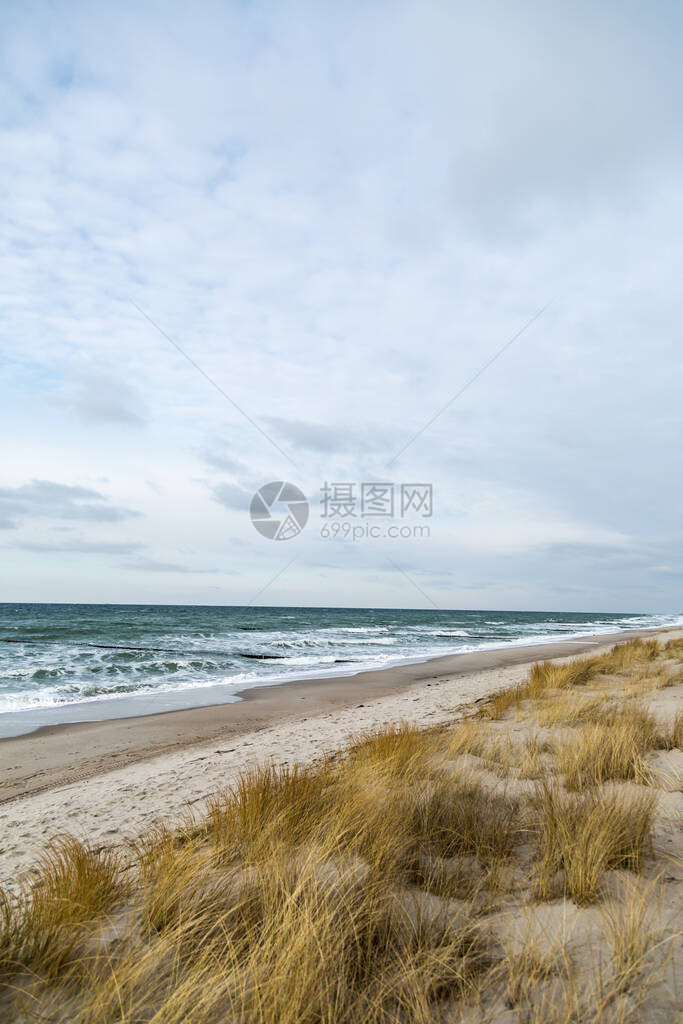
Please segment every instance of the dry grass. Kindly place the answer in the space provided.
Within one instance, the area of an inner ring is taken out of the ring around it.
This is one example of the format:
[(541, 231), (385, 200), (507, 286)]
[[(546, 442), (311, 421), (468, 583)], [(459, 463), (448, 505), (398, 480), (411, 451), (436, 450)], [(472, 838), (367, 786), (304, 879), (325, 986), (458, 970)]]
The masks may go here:
[(505, 987), (504, 1002), (510, 1008), (519, 1006), (524, 996), (535, 991), (541, 982), (561, 974), (568, 974), (570, 970), (569, 955), (563, 938), (549, 938), (544, 935), (539, 936), (538, 931), (528, 926), (526, 936), (521, 944), (509, 944), (501, 965)]
[[(434, 999), (465, 998), (480, 974), (492, 965), (487, 942), (465, 910), (456, 918), (432, 917), (406, 904), (393, 873), (401, 869), (407, 836), (441, 850), (469, 849), (493, 857), (507, 848), (500, 812), (504, 801), (476, 792), (472, 785), (437, 786), (425, 801), (415, 804), (403, 836), (393, 836), (394, 856), (386, 854), (391, 844), (387, 834), (348, 838), (346, 817), (333, 811), (330, 819), (340, 827), (337, 836), (326, 836), (326, 852), (311, 846), (292, 855), (293, 832), (283, 836), (280, 847), (253, 842), (253, 825), (273, 814), (283, 824), (288, 799), (299, 805), (300, 794), (289, 773), (281, 780), (272, 771), (243, 779), (238, 790), (250, 809), (236, 819), (244, 828), (237, 836), (260, 861), (253, 869), (226, 865), (200, 837), (175, 847), (166, 835), (144, 855), (147, 881), (127, 909), (128, 925), (113, 950), (103, 943), (99, 953), (85, 949), (85, 939), (95, 935), (91, 919), (123, 891), (104, 891), (90, 900), (91, 882), (82, 871), (83, 851), (73, 846), (61, 848), (59, 866), (71, 872), (71, 891), (63, 894), (68, 911), (35, 934), (41, 941), (13, 961), (15, 966), (29, 966), (41, 979), (58, 976), (62, 996), (79, 1004), (61, 1020), (97, 1022), (152, 1020), (338, 1021), (395, 1020), (400, 1012), (411, 1020), (429, 1020)], [(382, 847), (381, 871), (348, 855), (346, 848), (357, 844), (375, 856)], [(22, 936), (37, 926), (36, 912), (18, 908)], [(476, 815), (486, 802), (491, 826), (481, 834), (476, 827)], [(87, 921), (92, 925), (86, 933), (74, 926)]]
[(486, 727), (484, 723), (475, 719), (469, 719), (456, 725), (450, 732), (448, 738), (448, 753), (452, 756), (457, 756), (463, 754), (470, 754), (487, 762), (495, 761), (495, 757), (500, 747), (499, 737), (494, 737), (491, 729)]
[(480, 720), (470, 720), (457, 726), (449, 733), (448, 752), (451, 757), (468, 754), (479, 759), (486, 768), (502, 776), (515, 775), (521, 778), (536, 778), (546, 767), (541, 756), (549, 750), (548, 744), (538, 736), (532, 735), (521, 741), (515, 742), (506, 732), (496, 732)]
[(518, 708), (527, 700), (536, 701), (554, 690), (570, 690), (578, 686), (584, 686), (602, 676), (632, 671), (635, 667), (654, 662), (661, 653), (657, 639), (649, 640), (636, 639), (616, 645), (611, 651), (602, 655), (561, 662), (539, 662), (533, 666), (526, 682), (495, 694), (480, 712), (481, 716), (498, 721), (513, 707)]
[(598, 899), (601, 877), (606, 870), (620, 868), (639, 871), (651, 842), (650, 838), (657, 796), (649, 791), (633, 792), (617, 789), (595, 789), (576, 794), (566, 792), (559, 784), (543, 781), (537, 789), (536, 800), (540, 820), (538, 897), (543, 899), (551, 898), (554, 893), (566, 891), (579, 906)]
[(492, 720), (500, 720), (511, 707), (519, 708), (525, 701), (536, 701), (547, 695), (550, 690), (568, 690), (574, 687), (587, 685), (601, 669), (601, 658), (578, 658), (564, 663), (548, 662), (540, 662), (533, 665), (526, 682), (495, 694), (482, 709), (481, 715)]
[(683, 661), (683, 638), (669, 640), (664, 646), (664, 652), (667, 657), (674, 658), (679, 661)]
[(61, 836), (52, 841), (46, 848), (37, 865), (35, 882), (21, 892), (15, 902), (3, 897), (3, 939), (5, 967), (38, 968), (48, 976), (58, 973), (63, 963), (70, 958), (86, 934), (91, 923), (104, 915), (126, 896), (130, 884), (125, 879), (121, 857), (115, 851), (94, 849), (69, 836)]
[(616, 644), (611, 651), (596, 659), (598, 671), (603, 674), (611, 675), (632, 670), (637, 666), (653, 662), (658, 658), (661, 650), (658, 640), (654, 638), (646, 640), (638, 638), (625, 643)]
[(649, 663), (628, 674), (628, 683), (624, 688), (624, 694), (628, 697), (642, 697), (656, 691), (679, 685), (683, 680), (683, 674), (677, 664), (672, 666), (670, 660), (662, 663)]
[(325, 809), (325, 794), (329, 784), (329, 772), (326, 765), (320, 768), (279, 768), (264, 766), (241, 776), (232, 789), (211, 798), (208, 803), (208, 818), (206, 830), (212, 844), (215, 861), (222, 863), (230, 863), (241, 859), (248, 863), (261, 860), (284, 843), (289, 843), (293, 847), (304, 841)]
[(444, 776), (415, 802), (411, 831), (417, 841), (417, 850), (452, 858), (458, 855), (475, 855), (485, 864), (507, 859), (512, 853), (520, 828), (518, 802), (504, 793), (493, 792), (472, 778)]
[(93, 971), (94, 963), (79, 972), (80, 990), (98, 997), (84, 1000), (81, 1011), (69, 1020), (106, 1024), (113, 1020), (204, 1021), (238, 1020), (268, 1022), (392, 1020), (403, 1012), (407, 1019), (427, 1020), (435, 998), (464, 997), (490, 963), (485, 942), (466, 914), (449, 923), (405, 908), (387, 884), (360, 882), (352, 870), (329, 871), (326, 863), (313, 855), (297, 868), (284, 860), (274, 860), (247, 879), (230, 879), (222, 886), (207, 887), (202, 899), (168, 922), (158, 936), (147, 941), (140, 956), (117, 958), (114, 970)]
[(648, 955), (658, 941), (660, 933), (656, 925), (658, 914), (658, 884), (656, 880), (644, 884), (638, 884), (631, 881), (623, 882), (617, 898), (607, 901), (602, 909), (603, 929), (612, 951), (615, 967), (624, 985), (630, 984), (635, 974), (643, 970)]
[(646, 761), (647, 751), (666, 745), (667, 741), (662, 737), (654, 720), (648, 713), (638, 708), (627, 707), (622, 709), (615, 709), (604, 715), (597, 721), (587, 723), (579, 733), (566, 740), (557, 750), (557, 766), (564, 776), (565, 786), (569, 789), (576, 790), (611, 780), (631, 780), (646, 785), (653, 781), (655, 775)]
[[(419, 730), (406, 724), (359, 736), (348, 750), (312, 766), (261, 766), (209, 800), (205, 811), (175, 826), (151, 829), (123, 852), (96, 850), (63, 836), (50, 846), (17, 899), (0, 896), (0, 975), (5, 981), (0, 1020), (57, 1024), (380, 1024), (505, 1017), (512, 1006), (523, 1021), (623, 1020), (645, 997), (645, 974), (657, 948), (648, 886), (625, 886), (602, 907), (607, 973), (588, 981), (578, 976), (565, 946), (542, 941), (537, 927), (521, 945), (502, 947), (496, 933), (497, 914), (535, 914), (545, 901), (563, 897), (580, 908), (605, 898), (607, 873), (616, 868), (636, 876), (653, 854), (651, 839), (657, 798), (647, 752), (681, 745), (681, 715), (663, 728), (644, 706), (612, 699), (646, 667), (656, 675), (658, 656), (672, 661), (672, 650), (634, 641), (606, 656), (533, 666), (525, 683), (494, 698), (484, 716), (443, 729)], [(515, 710), (514, 735), (505, 716)]]
[(609, 699), (608, 693), (595, 696), (587, 697), (572, 697), (558, 698), (545, 701), (539, 705), (535, 713), (539, 725), (546, 728), (553, 728), (559, 726), (577, 726), (596, 718), (605, 708), (606, 703)]
[(389, 726), (365, 733), (356, 738), (351, 747), (348, 755), (354, 766), (385, 774), (400, 776), (423, 770), (426, 762), (435, 757), (441, 745), (439, 732), (422, 729), (404, 722), (396, 726)]

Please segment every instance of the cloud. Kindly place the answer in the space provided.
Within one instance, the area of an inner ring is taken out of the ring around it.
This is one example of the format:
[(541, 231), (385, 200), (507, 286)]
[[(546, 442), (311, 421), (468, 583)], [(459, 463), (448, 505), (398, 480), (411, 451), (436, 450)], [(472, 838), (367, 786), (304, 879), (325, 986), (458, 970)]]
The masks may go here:
[[(117, 530), (104, 543), (133, 545), (153, 563), (175, 565), (168, 552), (193, 551), (192, 564), (215, 565), (229, 544), (245, 581), (261, 574), (264, 545), (244, 514), (254, 490), (268, 480), (291, 479), (312, 497), (326, 480), (426, 480), (434, 483), (435, 511), (429, 545), (401, 544), (407, 565), (442, 571), (453, 602), (486, 579), (493, 585), (470, 600), (540, 608), (568, 593), (592, 607), (679, 607), (682, 408), (679, 328), (683, 307), (678, 270), (683, 224), (683, 69), (677, 53), (682, 10), (631, 4), (446, 4), (207, 3), (199, 19), (187, 4), (109, 6), (72, 0), (62, 6), (5, 4), (0, 11), (0, 89), (6, 98), (1, 172), (7, 227), (0, 268), (6, 294), (0, 403), (17, 441), (3, 446), (0, 530), (31, 523), (72, 523), (74, 542), (97, 544), (88, 529), (109, 522)], [(404, 602), (418, 597), (383, 572), (368, 594), (363, 588), (375, 555), (370, 545), (337, 543), (300, 560), (306, 571), (286, 577), (289, 598), (302, 604)], [(75, 548), (54, 553), (65, 595), (165, 601), (170, 582), (139, 566), (139, 578), (80, 564), (81, 578), (69, 573)], [(553, 295), (556, 302), (450, 406), (451, 399)], [(3, 568), (3, 596), (21, 592), (25, 574), (18, 556)], [(45, 490), (60, 485), (11, 483), (54, 478), (91, 481), (98, 490)], [(132, 297), (188, 355), (191, 363), (130, 304)], [(301, 468), (297, 472), (241, 413), (242, 408)], [(384, 464), (444, 408), (390, 468)], [(325, 580), (317, 576), (316, 556), (331, 563)], [(314, 503), (302, 545), (314, 540)], [(182, 579), (174, 595), (185, 600), (193, 581)]]
[(248, 512), (253, 493), (246, 490), (236, 484), (228, 482), (214, 485), (210, 489), (215, 500), (224, 507), (235, 511)]
[(248, 473), (248, 467), (239, 459), (226, 452), (220, 442), (213, 442), (210, 447), (207, 446), (201, 453), (204, 460), (209, 466), (222, 472), (237, 476), (245, 477)]
[(201, 574), (214, 573), (220, 571), (223, 575), (226, 570), (219, 570), (215, 568), (210, 568), (194, 567), (172, 562), (168, 562), (151, 558), (140, 556), (140, 557), (122, 564), (125, 568), (137, 571), (148, 572), (191, 574)]
[(278, 436), (293, 445), (295, 449), (326, 454), (338, 454), (342, 453), (360, 455), (369, 451), (386, 453), (388, 459), (397, 443), (397, 434), (382, 426), (369, 425), (365, 428), (354, 426), (347, 423), (335, 426), (279, 417), (267, 417), (266, 421)]
[(91, 554), (130, 554), (140, 549), (144, 546), (135, 542), (74, 539), (61, 542), (43, 542), (21, 541), (11, 546), (24, 550), (34, 552), (65, 552)]
[(54, 403), (68, 409), (77, 415), (81, 422), (95, 425), (104, 423), (122, 425), (140, 428), (146, 425), (148, 418), (146, 404), (137, 389), (116, 375), (97, 372), (85, 372), (76, 375), (65, 393), (53, 399)]
[(87, 488), (62, 484), (45, 480), (34, 480), (30, 483), (14, 487), (0, 487), (0, 519), (15, 526), (19, 522), (36, 518), (46, 518), (87, 522), (118, 522), (136, 517), (141, 513), (130, 509), (109, 504), (109, 500), (100, 492)]

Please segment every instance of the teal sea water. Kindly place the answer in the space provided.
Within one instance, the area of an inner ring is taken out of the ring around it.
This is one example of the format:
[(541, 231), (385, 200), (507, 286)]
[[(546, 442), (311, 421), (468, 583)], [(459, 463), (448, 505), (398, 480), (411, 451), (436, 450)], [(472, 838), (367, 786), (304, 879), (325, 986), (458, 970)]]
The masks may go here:
[(601, 614), (530, 612), (168, 606), (0, 604), (0, 713), (3, 718), (14, 713), (114, 701), (137, 695), (182, 694), (185, 706), (204, 702), (199, 691), (211, 689), (212, 698), (230, 699), (249, 686), (307, 676), (338, 675), (451, 653), (544, 642), (678, 622), (677, 615)]

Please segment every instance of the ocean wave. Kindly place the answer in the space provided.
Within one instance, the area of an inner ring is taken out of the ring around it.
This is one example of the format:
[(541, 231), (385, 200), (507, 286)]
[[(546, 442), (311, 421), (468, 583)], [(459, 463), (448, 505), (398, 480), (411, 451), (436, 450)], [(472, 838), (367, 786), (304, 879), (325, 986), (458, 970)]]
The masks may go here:
[(361, 627), (333, 627), (333, 631), (344, 633), (359, 633), (357, 634), (387, 632), (389, 629), (385, 626), (363, 626)]
[[(19, 612), (0, 608), (0, 630), (31, 637), (31, 644), (0, 644), (0, 711), (27, 710), (102, 700), (118, 700), (144, 693), (175, 693), (219, 686), (227, 697), (246, 687), (321, 675), (341, 674), (462, 652), (546, 643), (643, 627), (683, 624), (681, 615), (607, 615), (555, 616), (549, 613), (500, 613), (492, 620), (479, 613), (382, 612), (361, 609), (356, 615), (371, 621), (349, 624), (352, 613), (343, 611), (343, 624), (334, 621), (334, 610), (304, 611), (286, 616), (276, 610), (258, 611), (263, 621), (250, 624), (235, 623), (226, 609), (212, 615), (207, 609), (181, 609), (177, 615), (178, 630), (173, 630), (174, 610), (143, 609), (139, 617), (115, 616), (112, 607), (90, 610), (87, 623), (67, 612), (53, 612), (42, 606)], [(18, 614), (29, 615), (30, 621), (16, 625)]]

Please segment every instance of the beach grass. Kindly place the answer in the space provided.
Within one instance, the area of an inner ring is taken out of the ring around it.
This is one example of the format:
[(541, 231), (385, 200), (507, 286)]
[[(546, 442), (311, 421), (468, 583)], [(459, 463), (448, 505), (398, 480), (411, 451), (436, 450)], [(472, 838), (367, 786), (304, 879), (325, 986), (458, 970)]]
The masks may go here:
[(246, 773), (180, 822), (162, 824), (118, 847), (95, 848), (66, 835), (52, 841), (18, 893), (0, 896), (0, 1018), (9, 1022), (100, 1024), (249, 1024), (385, 1024), (404, 1021), (636, 1022), (654, 1007), (663, 1021), (677, 1006), (669, 969), (676, 932), (662, 909), (682, 892), (669, 852), (659, 848), (661, 764), (681, 743), (681, 715), (658, 703), (679, 684), (647, 686), (677, 672), (683, 646), (638, 640), (618, 645), (605, 655), (534, 665), (523, 683), (493, 696), (478, 716), (430, 730), (401, 723), (356, 737), (349, 747), (312, 765), (264, 765)]

